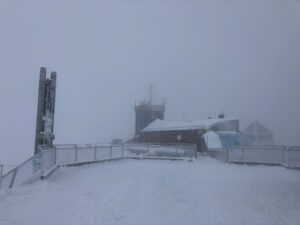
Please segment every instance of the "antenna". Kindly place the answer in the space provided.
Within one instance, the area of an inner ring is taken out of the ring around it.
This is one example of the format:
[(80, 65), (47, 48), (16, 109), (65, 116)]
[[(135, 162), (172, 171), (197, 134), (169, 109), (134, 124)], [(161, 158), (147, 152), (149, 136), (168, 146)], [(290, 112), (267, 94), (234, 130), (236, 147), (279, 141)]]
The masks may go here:
[(152, 82), (149, 86), (149, 104), (152, 104), (153, 98), (153, 86)]

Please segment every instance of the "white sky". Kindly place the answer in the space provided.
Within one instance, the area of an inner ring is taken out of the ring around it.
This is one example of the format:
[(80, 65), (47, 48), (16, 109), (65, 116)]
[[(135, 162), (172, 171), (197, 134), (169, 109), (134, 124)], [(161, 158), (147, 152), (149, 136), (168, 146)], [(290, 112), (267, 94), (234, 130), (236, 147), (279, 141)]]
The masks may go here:
[[(216, 116), (223, 109), (226, 116), (239, 118), (242, 129), (255, 118), (274, 131), (277, 144), (300, 144), (300, 16), (300, 0), (238, 0), (142, 1), (135, 0), (127, 1), (26, 1), (0, 0), (0, 163), (18, 163), (33, 154), (39, 71), (40, 66), (46, 66), (49, 74), (51, 70), (57, 71), (58, 78), (55, 126), (56, 143), (88, 143), (109, 141), (113, 138), (130, 138), (134, 132), (134, 102), (147, 98), (149, 82), (155, 84), (155, 100), (160, 101), (167, 99), (166, 120), (190, 120)], [(295, 131), (299, 133), (297, 140)]]

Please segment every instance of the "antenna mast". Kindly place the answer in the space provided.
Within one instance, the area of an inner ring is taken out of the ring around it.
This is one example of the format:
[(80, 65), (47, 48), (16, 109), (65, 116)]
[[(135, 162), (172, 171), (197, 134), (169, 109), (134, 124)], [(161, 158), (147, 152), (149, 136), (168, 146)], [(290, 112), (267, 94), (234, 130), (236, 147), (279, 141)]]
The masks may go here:
[(150, 84), (149, 87), (149, 103), (151, 106), (153, 99), (153, 84)]

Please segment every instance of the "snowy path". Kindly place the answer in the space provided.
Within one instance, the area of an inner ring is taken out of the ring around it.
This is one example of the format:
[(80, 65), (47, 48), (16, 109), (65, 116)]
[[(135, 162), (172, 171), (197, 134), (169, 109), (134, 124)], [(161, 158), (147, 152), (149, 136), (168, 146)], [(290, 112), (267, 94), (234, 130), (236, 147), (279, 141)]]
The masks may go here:
[(300, 172), (278, 167), (231, 165), (221, 163), (209, 158), (202, 158), (193, 162), (178, 161), (128, 160), (104, 163), (75, 168), (65, 168), (56, 174), (47, 182), (41, 182), (24, 187), (0, 192), (0, 225), (91, 225), (95, 224), (112, 225), (116, 224), (129, 225), (182, 225), (187, 224), (220, 225), (224, 224), (233, 225), (247, 224), (256, 225), (281, 225), (300, 224)]

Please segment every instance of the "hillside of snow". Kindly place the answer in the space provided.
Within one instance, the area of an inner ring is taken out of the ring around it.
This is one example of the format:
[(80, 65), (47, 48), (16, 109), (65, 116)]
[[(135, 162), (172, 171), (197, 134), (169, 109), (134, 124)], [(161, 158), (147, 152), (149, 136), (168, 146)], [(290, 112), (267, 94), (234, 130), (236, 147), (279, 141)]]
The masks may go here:
[(223, 225), (239, 225), (243, 224), (260, 225), (283, 225), (300, 224), (300, 172), (275, 166), (256, 166), (224, 164), (209, 158), (201, 158), (190, 162), (184, 161), (150, 160), (125, 160), (102, 163), (73, 168), (62, 168), (58, 171), (47, 181), (41, 181), (34, 184), (7, 190), (0, 191), (0, 225), (122, 225)]

